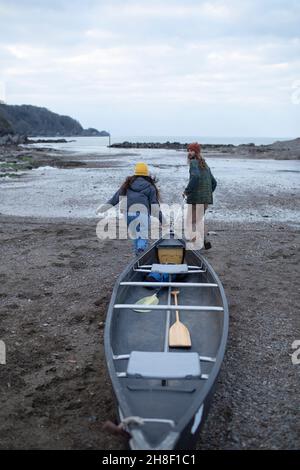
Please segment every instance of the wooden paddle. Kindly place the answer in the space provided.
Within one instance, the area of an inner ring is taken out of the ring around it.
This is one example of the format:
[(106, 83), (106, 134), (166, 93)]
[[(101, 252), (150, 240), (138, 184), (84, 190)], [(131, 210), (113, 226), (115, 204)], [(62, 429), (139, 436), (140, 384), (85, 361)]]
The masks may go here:
[[(180, 322), (179, 317), (179, 312), (180, 311), (176, 310), (176, 321), (171, 327), (169, 331), (169, 346), (176, 348), (191, 348), (191, 341), (190, 334), (188, 328), (184, 324)], [(174, 296), (174, 300), (176, 307), (178, 304), (177, 296), (180, 292), (175, 290), (170, 293)]]

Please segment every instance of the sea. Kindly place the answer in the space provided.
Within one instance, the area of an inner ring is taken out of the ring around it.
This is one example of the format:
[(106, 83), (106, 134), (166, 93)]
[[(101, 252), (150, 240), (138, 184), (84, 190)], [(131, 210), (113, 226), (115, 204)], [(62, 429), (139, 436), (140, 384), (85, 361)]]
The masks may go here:
[[(198, 141), (203, 144), (231, 144), (236, 145), (253, 143), (256, 145), (266, 145), (271, 144), (277, 141), (289, 140), (289, 138), (277, 137), (213, 137), (191, 136), (172, 136), (168, 135), (162, 136), (146, 136), (112, 135), (109, 137), (64, 137), (69, 142), (65, 143), (50, 143), (46, 145), (47, 147), (78, 152), (96, 152), (105, 148), (110, 144), (126, 142), (152, 143), (151, 142), (159, 143), (172, 142), (189, 143)], [(33, 138), (32, 140), (44, 139), (51, 140), (57, 140), (58, 138), (52, 138), (41, 136)], [(36, 144), (36, 146), (45, 146), (45, 144)]]
[[(99, 162), (98, 167), (58, 168), (48, 166), (26, 171), (18, 178), (0, 178), (0, 213), (7, 215), (33, 217), (73, 219), (95, 218), (97, 209), (101, 203), (105, 203), (119, 187), (127, 176), (133, 173), (134, 166), (137, 161), (145, 161), (149, 166), (150, 172), (157, 177), (163, 204), (182, 204), (182, 193), (188, 182), (189, 174), (185, 151), (166, 149), (131, 149), (109, 148), (109, 137), (66, 137), (67, 143), (37, 143), (25, 147), (30, 151), (30, 147), (45, 147), (54, 148), (62, 152), (69, 152), (72, 160), (77, 158), (86, 162)], [(207, 214), (207, 219), (235, 222), (274, 222), (299, 226), (300, 216), (299, 206), (300, 196), (299, 184), (300, 162), (295, 160), (284, 160), (231, 158), (209, 158), (209, 165), (218, 183), (214, 198), (214, 202)], [(195, 136), (111, 136), (111, 143), (127, 141), (136, 142), (188, 142), (197, 141), (205, 143), (241, 144), (245, 143), (266, 144), (285, 139), (275, 138), (228, 138), (216, 137), (206, 138)]]

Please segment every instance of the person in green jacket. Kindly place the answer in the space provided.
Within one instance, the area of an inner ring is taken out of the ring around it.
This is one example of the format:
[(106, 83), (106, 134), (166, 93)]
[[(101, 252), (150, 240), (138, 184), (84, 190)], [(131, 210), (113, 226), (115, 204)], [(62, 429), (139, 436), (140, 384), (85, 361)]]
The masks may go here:
[[(186, 199), (187, 204), (192, 205), (192, 224), (195, 225), (196, 221), (197, 205), (203, 205), (203, 212), (204, 214), (209, 204), (213, 204), (213, 193), (216, 188), (217, 183), (209, 167), (201, 154), (201, 145), (196, 142), (188, 145), (188, 158), (190, 174), (189, 182), (183, 194)], [(207, 239), (207, 238), (204, 234), (204, 245), (205, 249), (211, 248), (211, 243)]]

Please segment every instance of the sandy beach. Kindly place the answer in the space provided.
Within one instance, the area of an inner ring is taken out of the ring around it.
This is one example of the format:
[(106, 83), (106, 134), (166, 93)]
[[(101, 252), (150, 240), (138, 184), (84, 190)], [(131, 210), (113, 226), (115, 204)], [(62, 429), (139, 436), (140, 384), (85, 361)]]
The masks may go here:
[[(92, 155), (60, 157), (56, 149), (50, 152), (52, 160), (58, 160), (61, 164), (51, 166), (43, 151), (35, 150), (34, 154), (42, 155), (45, 167), (41, 167), (37, 156), (36, 170), (24, 169), (20, 178), (3, 178), (0, 187), (0, 316), (0, 339), (5, 341), (7, 349), (7, 365), (0, 365), (0, 449), (125, 449), (126, 441), (102, 432), (103, 421), (116, 419), (116, 408), (104, 358), (103, 339), (106, 311), (115, 280), (132, 256), (129, 241), (99, 241), (96, 236), (95, 204), (109, 194), (137, 157), (135, 153), (107, 154), (102, 161)], [(248, 159), (228, 160), (226, 164), (232, 171), (232, 180), (226, 177), (225, 159), (211, 160), (219, 182), (215, 203), (207, 220), (213, 249), (205, 253), (223, 283), (229, 303), (230, 329), (226, 354), (209, 416), (197, 445), (197, 449), (296, 449), (300, 445), (298, 388), (300, 366), (293, 365), (291, 359), (293, 341), (299, 339), (298, 294), (296, 280), (299, 275), (299, 224), (297, 179), (300, 167), (282, 167), (286, 162), (262, 162), (266, 167)], [(175, 184), (179, 191), (186, 162), (178, 163), (177, 175), (164, 185), (172, 153), (163, 162), (159, 163), (157, 159), (150, 162), (159, 174), (165, 200), (171, 186)], [(77, 189), (78, 199), (69, 191), (68, 187)], [(85, 177), (86, 185), (75, 185)], [(67, 192), (59, 194), (60, 188)]]
[[(7, 344), (7, 366), (0, 366), (1, 388), (0, 448), (5, 449), (124, 449), (127, 443), (103, 432), (102, 425), (105, 420), (115, 418), (115, 404), (106, 368), (103, 347), (103, 333), (106, 311), (115, 279), (129, 261), (131, 254), (129, 243), (122, 241), (100, 241), (96, 238), (94, 221), (50, 221), (21, 219), (1, 216), (0, 238), (1, 268), (0, 272), (1, 284), (0, 292), (1, 316), (0, 336)], [(227, 351), (210, 413), (198, 444), (197, 449), (296, 449), (299, 445), (298, 411), (299, 405), (297, 390), (299, 376), (298, 366), (291, 363), (292, 343), (297, 337), (299, 295), (294, 281), (299, 273), (299, 231), (288, 227), (259, 223), (245, 225), (213, 224), (209, 227), (217, 234), (211, 235), (213, 249), (206, 255), (223, 282), (228, 299), (230, 312), (230, 330)]]

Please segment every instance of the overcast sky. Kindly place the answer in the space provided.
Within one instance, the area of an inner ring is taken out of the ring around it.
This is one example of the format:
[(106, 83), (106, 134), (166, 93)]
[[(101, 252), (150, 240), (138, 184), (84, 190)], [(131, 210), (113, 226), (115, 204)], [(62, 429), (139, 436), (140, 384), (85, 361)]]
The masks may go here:
[(109, 130), (115, 135), (172, 135), (297, 137), (300, 132), (300, 0), (157, 1), (143, 0), (134, 1), (64, 0), (0, 0), (0, 97), (10, 104), (32, 104), (46, 107), (56, 112), (71, 115), (85, 126)]

